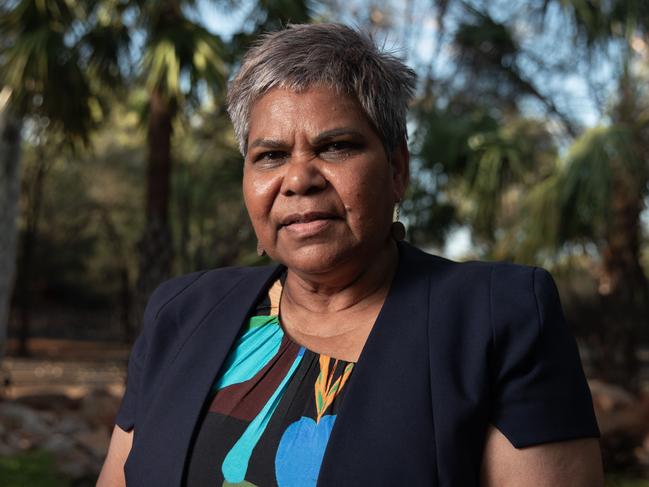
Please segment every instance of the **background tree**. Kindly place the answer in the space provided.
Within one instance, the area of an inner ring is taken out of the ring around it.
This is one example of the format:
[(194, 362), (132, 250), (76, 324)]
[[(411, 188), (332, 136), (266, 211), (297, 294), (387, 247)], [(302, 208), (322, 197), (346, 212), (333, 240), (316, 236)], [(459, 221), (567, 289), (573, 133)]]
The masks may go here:
[[(586, 247), (593, 249), (589, 267), (598, 284), (599, 313), (594, 315), (586, 332), (603, 377), (632, 385), (637, 377), (635, 351), (641, 338), (646, 340), (649, 321), (649, 294), (641, 257), (642, 228), (641, 219), (647, 197), (649, 167), (647, 129), (647, 3), (621, 0), (604, 4), (576, 1), (523, 2), (516, 8), (502, 9), (498, 3), (450, 1), (437, 2), (440, 26), (438, 38), (449, 44), (453, 62), (451, 69), (429, 68), (423, 94), (416, 108), (415, 166), (428, 190), (413, 192), (413, 209), (423, 212), (416, 198), (432, 199), (431, 218), (412, 217), (419, 239), (447, 224), (469, 227), (477, 253), (489, 257), (513, 259), (528, 263), (557, 264), (561, 257)], [(586, 130), (570, 111), (560, 88), (552, 79), (595, 70), (604, 63), (611, 67), (607, 86), (598, 85), (589, 73), (583, 76), (598, 104), (608, 104), (609, 110), (602, 113), (601, 125)], [(523, 39), (552, 32), (563, 42), (563, 52), (557, 40), (540, 50)], [(446, 204), (455, 218), (442, 221), (434, 218)]]
[(222, 111), (228, 68), (227, 61), (233, 62), (241, 46), (248, 42), (251, 34), (277, 26), (286, 20), (306, 21), (307, 10), (303, 2), (262, 1), (255, 5), (251, 19), (251, 32), (235, 36), (228, 50), (219, 37), (211, 33), (198, 21), (192, 20), (197, 4), (192, 0), (164, 0), (152, 2), (136, 1), (140, 14), (137, 28), (146, 34), (141, 71), (149, 97), (146, 116), (148, 153), (147, 164), (146, 224), (142, 237), (138, 245), (140, 257), (138, 285), (140, 309), (152, 290), (171, 273), (174, 253), (169, 216), (169, 206), (171, 198), (173, 162), (172, 139), (174, 124), (178, 115), (190, 115), (206, 97), (212, 97), (214, 109)]
[[(564, 245), (577, 242), (589, 242), (595, 245), (602, 262), (594, 268), (604, 313), (600, 317), (597, 345), (602, 365), (609, 379), (628, 382), (637, 386), (636, 348), (640, 340), (647, 341), (649, 320), (649, 285), (641, 261), (642, 224), (641, 218), (649, 193), (649, 103), (646, 72), (649, 61), (645, 46), (649, 38), (649, 7), (646, 2), (614, 1), (596, 8), (588, 2), (567, 1), (562, 3), (575, 25), (574, 47), (584, 49), (591, 59), (597, 56), (609, 56), (615, 68), (616, 95), (609, 100), (608, 120), (600, 125), (587, 130), (576, 139), (551, 180), (535, 191), (529, 204), (542, 231), (528, 231), (527, 245), (537, 249), (550, 248), (555, 250)], [(552, 212), (545, 211), (550, 204), (555, 205)]]
[[(484, 255), (494, 258), (511, 258), (516, 255), (517, 224), (521, 200), (528, 190), (552, 172), (557, 154), (557, 145), (548, 125), (538, 117), (525, 114), (525, 105), (531, 99), (538, 102), (546, 115), (555, 119), (560, 127), (569, 135), (576, 132), (576, 122), (568, 117), (523, 74), (524, 50), (517, 41), (508, 23), (496, 20), (487, 12), (456, 1), (460, 19), (448, 37), (454, 53), (453, 71), (437, 74), (430, 69), (424, 83), (424, 91), (414, 110), (417, 127), (413, 143), (416, 172), (434, 182), (430, 190), (413, 193), (412, 206), (426, 213), (416, 199), (436, 195), (430, 210), (432, 216), (440, 214), (438, 207), (451, 206), (444, 214), (454, 214), (454, 219), (441, 220), (415, 216), (413, 232), (421, 238), (439, 231), (440, 226), (461, 225), (469, 227), (476, 246)], [(451, 4), (443, 1), (443, 13)]]
[[(94, 2), (81, 2), (20, 0), (9, 5), (5, 4), (0, 11), (0, 30), (3, 34), (0, 43), (0, 82), (3, 97), (0, 106), (0, 153), (2, 208), (0, 215), (0, 269), (4, 271), (0, 278), (0, 354), (4, 348), (9, 299), (11, 295), (14, 263), (16, 258), (16, 217), (20, 174), (21, 132), (36, 127), (38, 131), (63, 134), (69, 147), (87, 142), (89, 133), (102, 116), (101, 102), (96, 90), (108, 74), (110, 82), (120, 74), (115, 53), (120, 49), (119, 36), (90, 36), (92, 24), (97, 17), (99, 6)], [(100, 40), (109, 40), (106, 50), (98, 49)], [(29, 126), (31, 120), (35, 125)]]
[(221, 40), (199, 24), (191, 20), (183, 9), (194, 7), (193, 1), (162, 0), (158, 1), (138, 1), (138, 30), (146, 35), (141, 67), (141, 73), (149, 97), (146, 108), (147, 140), (147, 155), (145, 225), (138, 247), (140, 256), (138, 286), (140, 309), (154, 287), (171, 274), (173, 249), (169, 218), (169, 204), (171, 197), (172, 154), (172, 136), (174, 123), (179, 114), (188, 113), (190, 107), (185, 105), (199, 103), (199, 91), (203, 90), (205, 95), (221, 96), (227, 75)]
[[(617, 1), (593, 11), (592, 2), (568, 1), (520, 2), (512, 6), (503, 1), (463, 0), (377, 4), (361, 0), (296, 2), (272, 0), (245, 3), (182, 1), (103, 0), (75, 3), (75, 29), (65, 28), (65, 47), (86, 81), (91, 130), (102, 116), (106, 122), (105, 79), (121, 89), (120, 102), (127, 100), (129, 118), (133, 107), (140, 104), (146, 150), (141, 162), (131, 161), (136, 174), (142, 174), (142, 207), (133, 206), (133, 212), (142, 212), (138, 270), (127, 257), (134, 227), (124, 225), (113, 206), (98, 205), (104, 224), (100, 241), (110, 234), (117, 243), (111, 247), (128, 289), (139, 275), (140, 300), (168, 274), (232, 262), (253, 260), (248, 248), (254, 238), (240, 209), (240, 196), (235, 184), (240, 175), (240, 161), (223, 106), (225, 75), (238, 64), (242, 51), (257, 33), (286, 23), (307, 21), (309, 17), (362, 24), (389, 47), (396, 39), (423, 79), (412, 117), (413, 180), (410, 197), (404, 204), (412, 240), (420, 245), (444, 244), (455, 229), (467, 229), (471, 233), (475, 255), (551, 264), (583, 247), (591, 250), (589, 268), (598, 268), (599, 289), (613, 289), (635, 271), (636, 293), (641, 287), (642, 214), (646, 191), (643, 186), (644, 108), (646, 101), (642, 70), (647, 61), (639, 54), (646, 42), (642, 3)], [(584, 130), (584, 119), (567, 100), (572, 91), (555, 80), (577, 75), (591, 83), (594, 98), (609, 104), (600, 127)], [(599, 188), (585, 181), (591, 177), (599, 184), (622, 173), (617, 166), (631, 163), (617, 193), (635, 201), (619, 212), (626, 220), (610, 218), (613, 185)], [(205, 23), (205, 9), (244, 19), (228, 34), (213, 34)], [(40, 96), (32, 96), (25, 120), (28, 136), (44, 123), (49, 132), (56, 124), (33, 107), (44, 102)], [(605, 58), (613, 69), (606, 85), (596, 82), (593, 67)], [(29, 252), (21, 251), (23, 282), (29, 282)], [(14, 42), (4, 43), (0, 60), (7, 65)], [(29, 22), (5, 23), (14, 37)], [(36, 5), (25, 0), (3, 10), (15, 16), (21, 5)], [(221, 237), (228, 228), (238, 228), (234, 239)], [(53, 22), (48, 28), (58, 33), (66, 23)], [(33, 135), (26, 146), (36, 161)], [(593, 164), (605, 169), (596, 178)], [(28, 91), (28, 81), (15, 86)], [(435, 27), (429, 31), (422, 19)]]

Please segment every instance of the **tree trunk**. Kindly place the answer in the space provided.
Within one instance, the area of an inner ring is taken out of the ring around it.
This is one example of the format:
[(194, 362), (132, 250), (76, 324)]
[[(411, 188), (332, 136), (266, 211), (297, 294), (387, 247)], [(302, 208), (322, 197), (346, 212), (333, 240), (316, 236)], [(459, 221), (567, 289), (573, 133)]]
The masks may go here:
[(29, 356), (28, 342), (31, 336), (31, 327), (33, 287), (34, 278), (33, 269), (35, 251), (37, 243), (45, 178), (51, 164), (45, 154), (44, 147), (40, 144), (37, 150), (37, 158), (34, 177), (25, 177), (27, 182), (26, 193), (27, 207), (25, 213), (25, 229), (22, 239), (20, 257), (20, 267), (21, 273), (17, 282), (19, 317), (19, 347), (18, 352), (20, 356)]
[(600, 292), (603, 297), (607, 318), (608, 335), (605, 345), (607, 349), (604, 355), (608, 363), (603, 366), (613, 375), (607, 378), (636, 388), (638, 376), (638, 364), (636, 353), (642, 331), (646, 335), (646, 329), (649, 322), (649, 289), (647, 280), (640, 262), (640, 216), (643, 206), (641, 195), (635, 188), (636, 184), (631, 175), (622, 176), (618, 173), (613, 182), (613, 193), (605, 247), (602, 252), (602, 273), (600, 279)]
[(178, 202), (178, 208), (179, 212), (182, 216), (180, 223), (180, 232), (178, 246), (178, 254), (180, 262), (180, 272), (191, 272), (193, 265), (192, 256), (190, 250), (191, 231), (190, 224), (193, 210), (192, 203), (192, 194), (191, 182), (191, 177), (187, 169), (183, 178), (184, 182), (179, 193), (175, 195)]
[(5, 88), (0, 94), (0, 361), (4, 355), (6, 348), (10, 305), (16, 264), (17, 224), (18, 205), (20, 190), (21, 121), (10, 114), (9, 103), (10, 92)]
[(122, 326), (124, 343), (131, 343), (134, 337), (135, 331), (132, 325), (132, 294), (130, 280), (129, 266), (126, 258), (124, 241), (112, 219), (108, 208), (98, 207), (101, 220), (105, 228), (111, 244), (113, 248), (113, 252), (118, 262), (118, 270), (119, 282), (120, 322)]
[(173, 253), (172, 240), (169, 222), (169, 204), (171, 193), (171, 173), (172, 169), (171, 150), (172, 121), (175, 114), (175, 103), (162, 93), (160, 89), (155, 89), (151, 95), (149, 111), (148, 133), (147, 137), (148, 147), (146, 202), (146, 222), (144, 232), (138, 244), (139, 262), (139, 272), (137, 288), (138, 296), (136, 310), (140, 321), (145, 304), (155, 287), (170, 276)]
[[(602, 252), (602, 272), (600, 280), (600, 292), (603, 297), (605, 321), (608, 330), (604, 346), (608, 350), (603, 355), (608, 359), (604, 369), (613, 376), (609, 378), (634, 389), (638, 386), (638, 373), (639, 365), (636, 353), (641, 340), (647, 342), (649, 326), (649, 284), (640, 262), (641, 217), (648, 180), (641, 173), (630, 169), (629, 161), (613, 161), (613, 175), (610, 209), (605, 238), (605, 246)], [(616, 124), (633, 129), (638, 118), (637, 92), (628, 68), (629, 62), (627, 57), (624, 72), (619, 81), (620, 99), (612, 115)], [(649, 164), (646, 135), (637, 129), (633, 131), (629, 147), (631, 156)]]

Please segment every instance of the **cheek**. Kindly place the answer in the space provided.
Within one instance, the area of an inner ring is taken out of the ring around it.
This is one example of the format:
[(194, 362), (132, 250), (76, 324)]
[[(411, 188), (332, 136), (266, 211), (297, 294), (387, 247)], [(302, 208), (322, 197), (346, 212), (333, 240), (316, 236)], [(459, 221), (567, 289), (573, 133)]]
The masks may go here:
[(254, 174), (250, 174), (246, 171), (244, 174), (242, 186), (243, 191), (244, 201), (248, 210), (251, 215), (255, 214), (262, 213), (269, 204), (272, 205), (272, 182), (265, 178), (261, 178)]
[(258, 174), (251, 174), (245, 170), (242, 187), (244, 202), (255, 231), (260, 238), (267, 233), (272, 224), (270, 220), (270, 215), (277, 192), (277, 178), (267, 177), (262, 177)]
[[(363, 208), (364, 212), (379, 218), (386, 210), (390, 206), (390, 202), (393, 197), (394, 190), (390, 174), (385, 170), (368, 170), (365, 175), (357, 180), (355, 195), (358, 204)], [(377, 169), (373, 167), (369, 169)]]
[(345, 206), (350, 224), (358, 232), (376, 232), (378, 227), (383, 227), (390, 224), (392, 220), (392, 191), (389, 179), (386, 174), (381, 172), (368, 174), (361, 178), (358, 174), (348, 179), (345, 189), (340, 191), (343, 202)]

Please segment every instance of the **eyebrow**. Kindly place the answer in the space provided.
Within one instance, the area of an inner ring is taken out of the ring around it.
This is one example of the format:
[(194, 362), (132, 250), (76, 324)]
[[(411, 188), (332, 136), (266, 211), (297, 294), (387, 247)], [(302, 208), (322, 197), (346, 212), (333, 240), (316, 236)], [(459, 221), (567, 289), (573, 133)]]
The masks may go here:
[(363, 139), (364, 135), (356, 129), (349, 127), (340, 127), (342, 128), (337, 128), (326, 131), (319, 134), (310, 142), (314, 145), (318, 145), (340, 136), (350, 136), (356, 139)]
[(255, 140), (249, 145), (248, 150), (257, 147), (263, 147), (275, 149), (280, 149), (286, 147), (287, 143), (284, 141), (277, 139), (268, 139), (260, 138)]
[[(311, 142), (312, 145), (319, 145), (332, 139), (341, 136), (350, 136), (356, 139), (363, 139), (364, 135), (356, 129), (349, 127), (342, 127), (325, 131), (317, 135)], [(280, 139), (257, 138), (247, 147), (250, 149), (258, 147), (263, 147), (273, 149), (283, 149), (287, 147), (289, 143)]]

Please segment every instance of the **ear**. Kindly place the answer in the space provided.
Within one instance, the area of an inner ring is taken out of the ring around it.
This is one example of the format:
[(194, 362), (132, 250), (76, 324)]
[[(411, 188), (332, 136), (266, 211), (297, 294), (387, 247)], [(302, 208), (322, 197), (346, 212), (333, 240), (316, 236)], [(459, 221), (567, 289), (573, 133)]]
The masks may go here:
[(392, 152), (391, 157), (392, 172), (394, 193), (395, 202), (403, 200), (406, 190), (408, 186), (410, 173), (409, 168), (409, 161), (410, 157), (406, 140), (404, 139), (397, 149)]

